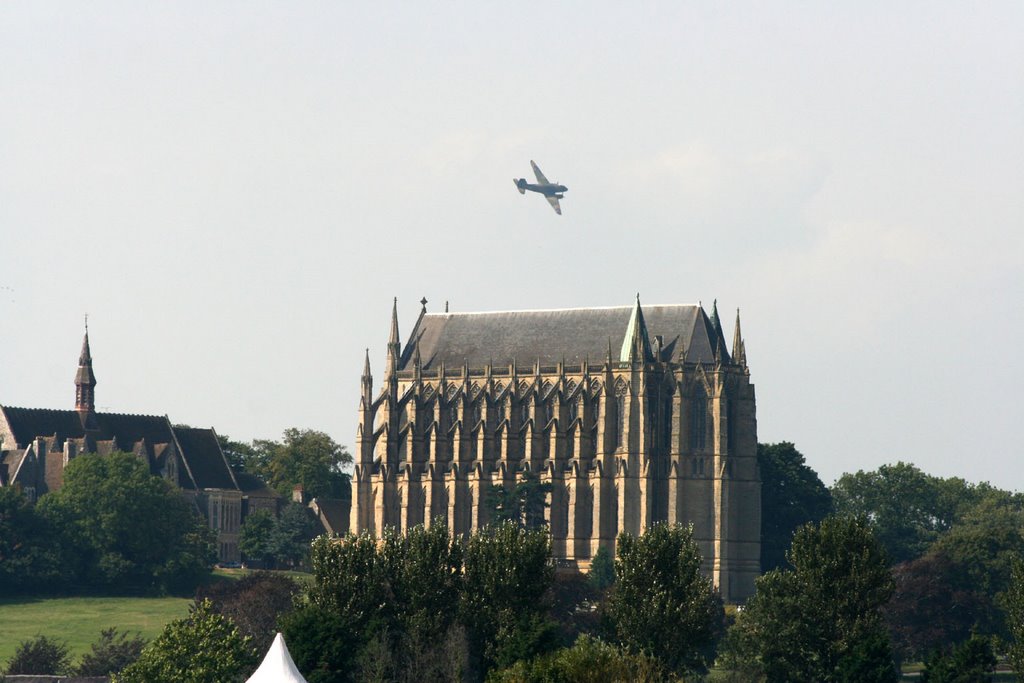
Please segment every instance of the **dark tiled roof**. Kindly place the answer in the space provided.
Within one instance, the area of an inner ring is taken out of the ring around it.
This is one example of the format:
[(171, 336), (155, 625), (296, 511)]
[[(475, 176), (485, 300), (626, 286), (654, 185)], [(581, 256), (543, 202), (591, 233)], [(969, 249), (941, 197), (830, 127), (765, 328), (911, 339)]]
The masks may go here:
[(221, 449), (215, 433), (212, 429), (205, 429), (186, 427), (174, 427), (174, 433), (180, 446), (182, 455), (196, 485), (200, 488), (236, 489), (237, 486)]
[[(553, 365), (563, 360), (572, 365), (586, 360), (599, 365), (607, 358), (610, 341), (613, 357), (618, 360), (634, 306), (623, 307), (480, 313), (452, 313), (424, 314), (403, 351), (401, 369), (411, 367), (414, 344), (418, 343), (423, 370), (435, 368), (442, 362), (449, 368), (462, 366), (481, 367), (492, 361), (495, 365), (506, 365), (515, 360), (521, 367), (539, 360), (542, 365)], [(662, 336), (662, 360), (677, 360), (681, 348), (685, 348), (687, 361), (713, 363), (717, 335), (703, 309), (697, 305), (655, 305), (642, 307), (649, 339)], [(719, 341), (723, 361), (728, 359), (726, 347)]]
[[(6, 418), (17, 444), (22, 447), (36, 438), (57, 436), (59, 440), (70, 438), (79, 439), (85, 435), (78, 412), (71, 410), (59, 410), (7, 407), (0, 407)], [(109, 413), (95, 413), (97, 431), (89, 434), (98, 441), (109, 441), (115, 438), (119, 448), (130, 450), (135, 443), (144, 439), (150, 444), (173, 442), (173, 437), (166, 417)]]
[(279, 493), (270, 487), (260, 478), (248, 472), (236, 472), (234, 475), (240, 489), (248, 495), (257, 495), (273, 497), (280, 497)]

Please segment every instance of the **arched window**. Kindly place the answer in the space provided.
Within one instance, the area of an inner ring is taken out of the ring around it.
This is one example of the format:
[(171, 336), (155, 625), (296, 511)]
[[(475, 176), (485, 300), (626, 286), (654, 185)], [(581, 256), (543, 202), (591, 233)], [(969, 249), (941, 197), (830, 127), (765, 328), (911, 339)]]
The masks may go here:
[(707, 416), (707, 399), (702, 387), (697, 389), (693, 397), (691, 404), (690, 444), (692, 449), (697, 450), (703, 450), (706, 446)]
[(578, 409), (578, 400), (572, 398), (568, 405), (568, 419), (569, 423), (573, 422), (577, 419), (579, 410)]
[(473, 402), (473, 426), (479, 424), (482, 418), (481, 400)]
[(529, 421), (530, 417), (530, 403), (529, 398), (524, 398), (520, 405), (520, 416), (521, 424), (524, 425)]
[(616, 448), (622, 448), (624, 441), (626, 404), (624, 395), (616, 395)]
[(506, 400), (499, 400), (496, 406), (496, 412), (497, 424), (499, 424), (506, 419)]

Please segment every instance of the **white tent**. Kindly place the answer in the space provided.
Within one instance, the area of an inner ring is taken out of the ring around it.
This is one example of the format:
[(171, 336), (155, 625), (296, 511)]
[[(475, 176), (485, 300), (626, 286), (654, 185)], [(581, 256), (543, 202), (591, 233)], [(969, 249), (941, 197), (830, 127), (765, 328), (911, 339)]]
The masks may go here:
[(247, 683), (306, 683), (305, 679), (297, 669), (291, 657), (281, 633), (278, 633), (259, 667), (247, 681)]

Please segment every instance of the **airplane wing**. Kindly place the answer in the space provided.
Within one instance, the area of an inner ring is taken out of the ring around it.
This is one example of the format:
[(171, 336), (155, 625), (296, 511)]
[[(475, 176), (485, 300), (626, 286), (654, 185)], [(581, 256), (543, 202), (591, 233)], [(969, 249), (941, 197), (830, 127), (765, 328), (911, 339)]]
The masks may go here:
[(543, 184), (551, 184), (548, 180), (543, 174), (537, 165), (531, 159), (531, 165), (537, 179), (538, 183)]
[(545, 197), (556, 213), (556, 214), (561, 215), (561, 211), (559, 201), (559, 199), (555, 196), (550, 195)]

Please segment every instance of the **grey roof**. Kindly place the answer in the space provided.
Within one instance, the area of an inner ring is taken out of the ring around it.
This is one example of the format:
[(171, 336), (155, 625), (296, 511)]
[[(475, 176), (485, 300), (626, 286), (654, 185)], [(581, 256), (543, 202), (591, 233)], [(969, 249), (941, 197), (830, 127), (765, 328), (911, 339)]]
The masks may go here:
[[(552, 365), (562, 361), (575, 365), (587, 360), (598, 365), (606, 360), (610, 343), (614, 359), (618, 360), (634, 306), (620, 307), (475, 313), (442, 313), (422, 315), (403, 351), (400, 369), (410, 368), (414, 349), (418, 343), (423, 370), (435, 368), (442, 362), (449, 368), (462, 366), (481, 367), (487, 364), (506, 365), (514, 360), (521, 365), (530, 365), (539, 360), (542, 365)], [(683, 347), (688, 361), (713, 363), (717, 335), (708, 317), (700, 306), (676, 304), (641, 306), (649, 340), (662, 337), (661, 360), (677, 360)], [(729, 362), (724, 340), (717, 339), (723, 360)]]
[(199, 489), (213, 488), (234, 490), (238, 488), (225, 457), (219, 445), (215, 432), (211, 429), (195, 428), (176, 425), (173, 430), (181, 449), (181, 453), (196, 485)]
[[(24, 446), (35, 438), (56, 436), (62, 440), (67, 438), (78, 439), (86, 435), (78, 412), (71, 410), (54, 410), (0, 406), (17, 445)], [(109, 413), (95, 413), (96, 430), (89, 434), (97, 441), (116, 439), (120, 448), (131, 448), (135, 443), (144, 440), (150, 444), (173, 442), (169, 423), (166, 417), (158, 416)], [(16, 444), (5, 444), (9, 448)]]

